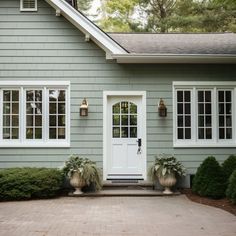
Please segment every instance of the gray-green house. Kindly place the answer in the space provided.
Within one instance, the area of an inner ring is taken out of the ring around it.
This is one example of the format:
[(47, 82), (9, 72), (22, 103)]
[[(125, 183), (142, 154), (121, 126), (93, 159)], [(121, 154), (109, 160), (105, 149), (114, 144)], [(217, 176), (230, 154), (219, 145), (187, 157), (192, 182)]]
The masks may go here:
[[(158, 153), (174, 154), (189, 169), (186, 184), (188, 185), (189, 174), (193, 174), (203, 159), (209, 155), (213, 155), (221, 162), (229, 155), (236, 153), (236, 35), (232, 33), (218, 34), (106, 34), (80, 13), (63, 0), (0, 0), (0, 7), (0, 168), (20, 166), (34, 166), (59, 167), (73, 153), (90, 158), (103, 167), (103, 179), (147, 179), (147, 167)], [(84, 97), (88, 103), (88, 116), (80, 116), (80, 107)], [(158, 108), (161, 97), (167, 108), (167, 116), (161, 117)]]

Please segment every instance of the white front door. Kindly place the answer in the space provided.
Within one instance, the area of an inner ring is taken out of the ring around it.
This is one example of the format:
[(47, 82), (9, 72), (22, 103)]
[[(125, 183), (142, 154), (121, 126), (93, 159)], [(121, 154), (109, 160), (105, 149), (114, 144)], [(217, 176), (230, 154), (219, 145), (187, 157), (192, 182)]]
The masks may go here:
[(144, 139), (145, 141), (144, 126), (145, 122), (144, 121), (145, 117), (143, 113), (144, 112), (143, 105), (143, 96), (108, 96), (107, 99), (107, 142), (108, 146), (107, 155), (107, 179), (144, 179), (144, 175), (146, 166), (146, 161), (144, 149)]

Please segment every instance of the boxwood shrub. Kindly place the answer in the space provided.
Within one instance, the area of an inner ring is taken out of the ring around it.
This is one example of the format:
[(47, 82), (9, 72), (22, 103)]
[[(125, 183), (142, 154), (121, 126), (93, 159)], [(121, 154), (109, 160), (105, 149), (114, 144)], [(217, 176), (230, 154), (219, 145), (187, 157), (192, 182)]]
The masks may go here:
[(236, 171), (236, 155), (230, 155), (222, 164), (223, 172), (225, 176), (226, 182), (228, 183), (229, 178), (233, 172), (235, 169)]
[(197, 170), (196, 174), (193, 180), (193, 184), (192, 191), (197, 194), (201, 196), (204, 196), (212, 198), (217, 199), (221, 198), (225, 196), (225, 191), (226, 187), (225, 180), (222, 168), (217, 161), (214, 156), (210, 156), (204, 160)]
[(229, 183), (227, 188), (226, 193), (227, 198), (231, 200), (235, 205), (236, 203), (236, 170), (234, 170), (229, 179)]
[(0, 200), (17, 200), (35, 198), (48, 198), (56, 196), (59, 190), (61, 189), (63, 181), (63, 177), (62, 172), (56, 169), (44, 168), (34, 168), (26, 167), (24, 168), (14, 168), (4, 169), (0, 171)]

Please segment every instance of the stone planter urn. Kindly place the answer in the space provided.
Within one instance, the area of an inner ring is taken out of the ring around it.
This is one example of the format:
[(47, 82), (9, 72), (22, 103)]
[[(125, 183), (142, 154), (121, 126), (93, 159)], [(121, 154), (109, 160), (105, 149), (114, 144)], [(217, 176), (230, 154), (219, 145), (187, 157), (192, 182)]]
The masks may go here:
[(159, 181), (160, 183), (164, 188), (163, 194), (173, 194), (172, 190), (171, 192), (171, 187), (175, 185), (177, 180), (176, 179), (175, 175), (173, 174), (168, 174), (170, 175), (160, 176), (159, 177)]
[(84, 193), (80, 189), (86, 185), (86, 182), (85, 181), (81, 179), (80, 173), (76, 172), (74, 172), (70, 179), (70, 182), (71, 186), (75, 188), (75, 192), (74, 190), (73, 195), (80, 195)]

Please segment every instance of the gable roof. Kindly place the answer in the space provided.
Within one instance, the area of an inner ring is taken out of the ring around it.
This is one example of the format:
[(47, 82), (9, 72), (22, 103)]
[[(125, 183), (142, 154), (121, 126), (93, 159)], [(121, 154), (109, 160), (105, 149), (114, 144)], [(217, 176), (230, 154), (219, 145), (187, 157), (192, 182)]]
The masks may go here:
[(221, 63), (231, 63), (236, 64), (236, 34), (232, 33), (212, 34), (163, 34), (114, 33), (107, 34), (80, 12), (75, 9), (64, 0), (44, 0), (47, 2), (55, 9), (58, 15), (62, 15), (67, 19), (89, 38), (105, 51), (107, 59), (114, 59), (119, 63)]

